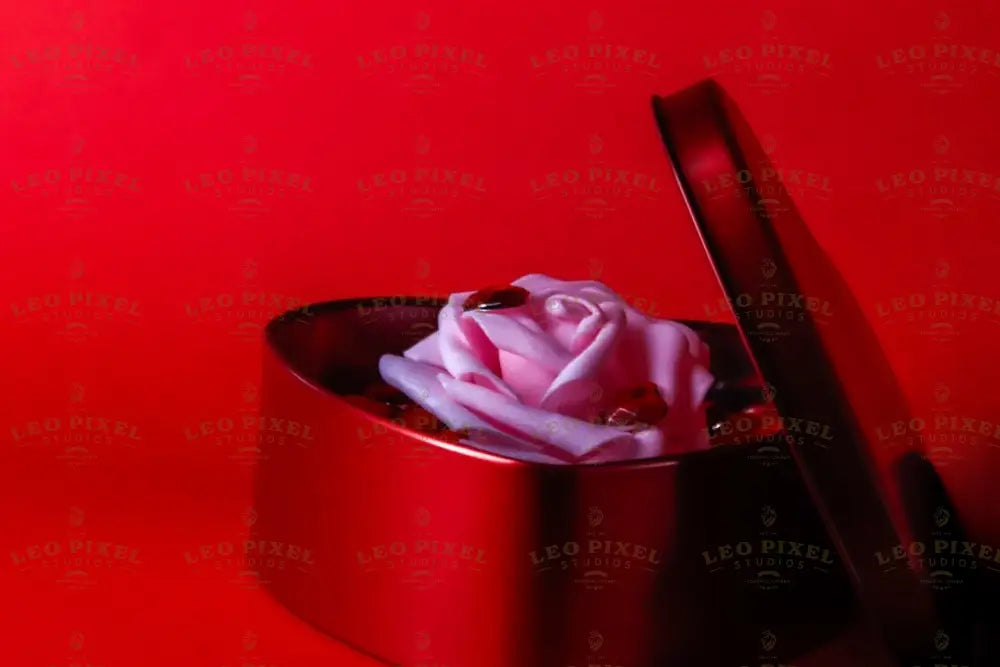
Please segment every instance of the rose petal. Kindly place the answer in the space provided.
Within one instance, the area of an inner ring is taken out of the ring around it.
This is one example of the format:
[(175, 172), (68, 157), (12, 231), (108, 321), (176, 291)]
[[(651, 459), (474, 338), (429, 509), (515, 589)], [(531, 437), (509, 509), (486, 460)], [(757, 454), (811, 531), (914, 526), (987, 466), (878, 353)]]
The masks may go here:
[(580, 281), (564, 281), (542, 274), (529, 274), (516, 280), (512, 284), (526, 289), (534, 295), (544, 298), (553, 293), (558, 293), (573, 296), (585, 296), (594, 301), (612, 301), (619, 300), (618, 295), (605, 285), (597, 281), (588, 280)]
[(517, 355), (500, 350), (499, 355), (502, 374), (505, 382), (514, 389), (521, 401), (526, 404), (535, 406), (539, 405), (546, 391), (556, 377), (556, 373)]
[(606, 313), (600, 313), (601, 317), (608, 318), (586, 348), (579, 352), (575, 358), (565, 366), (552, 383), (541, 402), (541, 407), (550, 410), (561, 410), (572, 409), (573, 405), (567, 399), (574, 384), (584, 382), (586, 387), (582, 390), (577, 387), (574, 397), (578, 396), (580, 391), (585, 391), (587, 396), (593, 395), (593, 385), (611, 357), (624, 323), (624, 313), (619, 309), (613, 309)]
[(630, 440), (632, 436), (616, 428), (597, 425), (541, 409), (524, 405), (482, 387), (466, 382), (459, 381), (442, 374), (439, 381), (452, 399), (511, 428), (518, 433), (528, 437), (546, 441), (569, 452), (576, 457), (583, 456), (598, 447), (619, 440)]
[(550, 290), (557, 289), (566, 282), (551, 277), (544, 274), (528, 274), (512, 282), (511, 284), (526, 289), (533, 295), (541, 295)]
[(694, 344), (689, 336), (690, 329), (677, 323), (662, 320), (650, 322), (644, 332), (648, 377), (664, 391), (663, 397), (673, 410), (675, 407), (692, 408), (701, 402), (714, 380), (702, 360), (700, 339)]
[(637, 453), (637, 439), (634, 437), (629, 440), (617, 440), (596, 448), (580, 460), (581, 463), (601, 463), (635, 459), (638, 458)]
[[(516, 397), (516, 393), (496, 374), (500, 372), (497, 351), (477, 326), (471, 321), (471, 331), (461, 326), (462, 310), (450, 304), (443, 308), (439, 316), (439, 348), (444, 367), (453, 377), (483, 385), (512, 398)], [(484, 363), (484, 359), (491, 361), (495, 368), (490, 368)]]
[(707, 368), (707, 348), (688, 327), (670, 321), (652, 320), (641, 333), (645, 343), (648, 377), (657, 384), (670, 409), (666, 417), (658, 426), (663, 432), (665, 440), (664, 451), (688, 451), (706, 449), (709, 445), (705, 419), (704, 398), (715, 379)]
[(636, 445), (636, 450), (635, 454), (636, 458), (651, 458), (665, 454), (665, 438), (663, 432), (658, 428), (651, 429), (646, 429), (635, 434)]
[(508, 434), (494, 430), (482, 429), (471, 434), (469, 438), (462, 439), (460, 442), (469, 446), (512, 459), (540, 463), (564, 465), (574, 463), (569, 457), (561, 458), (538, 450), (534, 444), (526, 442)]
[(572, 360), (572, 355), (560, 346), (550, 337), (526, 314), (509, 314), (504, 311), (486, 312), (477, 312), (473, 311), (466, 314), (468, 318), (473, 320), (497, 349), (506, 351), (524, 358), (549, 370), (557, 372)]
[(403, 356), (410, 360), (429, 364), (440, 367), (444, 367), (444, 362), (441, 355), (440, 348), (440, 333), (434, 332), (412, 346), (403, 352)]
[(379, 371), (382, 378), (389, 384), (401, 391), (416, 403), (436, 416), (451, 429), (475, 428), (482, 425), (481, 420), (471, 412), (450, 398), (436, 377), (441, 374), (442, 369), (434, 366), (393, 355), (383, 355), (379, 361)]
[(450, 397), (444, 389), (438, 379), (442, 369), (394, 355), (383, 355), (379, 362), (379, 371), (384, 380), (404, 393), (416, 403), (433, 414), (452, 430), (469, 430), (475, 432), (470, 438), (462, 439), (463, 443), (511, 458), (536, 462), (561, 464), (567, 461), (542, 452), (536, 444), (499, 431)]
[[(439, 332), (404, 352), (407, 359), (424, 363), (421, 386), (435, 387), (445, 395), (436, 402), (442, 409), (487, 426), (475, 434), (480, 441), (492, 439), (494, 450), (520, 459), (543, 460), (593, 462), (657, 456), (668, 453), (709, 447), (703, 399), (714, 379), (709, 372), (709, 349), (693, 330), (680, 324), (646, 316), (628, 304), (604, 284), (594, 281), (564, 281), (542, 274), (528, 274), (512, 283), (530, 291), (526, 306), (490, 312), (464, 311), (461, 306), (471, 292), (453, 293), (439, 317)], [(607, 406), (608, 397), (624, 388), (646, 381), (654, 381), (670, 408), (665, 418), (653, 428), (633, 434), (587, 421)], [(566, 450), (566, 457), (546, 447)]]
[[(545, 302), (545, 313), (550, 322), (556, 320), (556, 325), (563, 324), (568, 321), (575, 323), (571, 336), (562, 342), (573, 354), (577, 354), (588, 345), (603, 324), (611, 318), (613, 314), (621, 310), (610, 303), (607, 312), (597, 303), (582, 297), (559, 294), (548, 297)], [(560, 332), (565, 336), (568, 330), (564, 329)]]

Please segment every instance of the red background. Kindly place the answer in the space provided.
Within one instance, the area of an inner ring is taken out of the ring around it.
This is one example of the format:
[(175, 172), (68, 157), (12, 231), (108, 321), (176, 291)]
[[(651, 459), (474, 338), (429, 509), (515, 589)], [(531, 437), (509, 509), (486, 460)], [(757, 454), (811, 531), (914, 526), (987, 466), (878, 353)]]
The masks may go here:
[[(3, 398), (0, 462), (0, 654), (13, 665), (252, 664), (286, 666), (370, 663), (303, 625), (259, 592), (232, 582), (236, 573), (187, 566), (184, 552), (239, 536), (250, 522), (249, 466), (234, 443), (197, 436), (202, 424), (253, 411), (259, 385), (260, 325), (290, 305), (356, 295), (445, 293), (537, 272), (602, 279), (653, 314), (718, 320), (719, 291), (676, 189), (650, 114), (648, 98), (715, 75), (738, 100), (779, 167), (818, 175), (831, 191), (791, 187), (802, 214), (849, 279), (918, 406), (989, 420), (998, 403), (984, 388), (996, 366), (989, 343), (1000, 319), (968, 306), (915, 310), (912, 321), (884, 314), (891, 298), (943, 292), (1000, 297), (994, 264), (1000, 137), (993, 129), (1000, 82), (998, 8), (983, 0), (873, 7), (868, 3), (602, 1), (576, 7), (560, 2), (327, 2), (303, 0), (199, 3), (60, 2), (0, 3), (0, 235)], [(138, 566), (84, 566), (80, 576), (26, 558), (31, 546), (91, 539), (138, 549)], [(949, 455), (968, 495), (991, 505), (985, 483), (999, 456), (991, 447), (956, 445)], [(127, 422), (110, 442), (79, 428), (88, 418)], [(589, 183), (589, 175), (619, 172), (650, 187)], [(454, 180), (426, 184), (428, 174)]]

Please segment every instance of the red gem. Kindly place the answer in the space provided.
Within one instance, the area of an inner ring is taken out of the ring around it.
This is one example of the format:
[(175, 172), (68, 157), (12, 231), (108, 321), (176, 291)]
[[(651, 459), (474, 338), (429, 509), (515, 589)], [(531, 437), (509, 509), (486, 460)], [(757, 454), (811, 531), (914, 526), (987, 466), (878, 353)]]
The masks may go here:
[(612, 408), (605, 421), (607, 425), (622, 427), (628, 427), (642, 425), (654, 425), (660, 422), (667, 414), (668, 406), (661, 396), (656, 385), (651, 382), (646, 382), (641, 385), (624, 390), (617, 395)]
[(472, 310), (487, 311), (521, 306), (528, 302), (529, 292), (523, 288), (509, 285), (503, 286), (491, 286), (480, 290), (467, 297), (462, 306), (464, 311)]

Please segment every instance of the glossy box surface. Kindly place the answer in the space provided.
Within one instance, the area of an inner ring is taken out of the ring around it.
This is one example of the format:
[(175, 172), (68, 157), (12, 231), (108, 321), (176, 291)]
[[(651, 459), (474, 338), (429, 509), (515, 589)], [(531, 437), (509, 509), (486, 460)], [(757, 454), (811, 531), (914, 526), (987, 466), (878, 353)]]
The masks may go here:
[[(638, 462), (581, 466), (547, 466), (504, 459), (418, 433), (349, 405), (337, 393), (352, 393), (377, 376), (376, 361), (382, 353), (399, 352), (433, 329), (438, 305), (423, 299), (333, 301), (279, 318), (268, 326), (264, 365), (263, 418), (283, 425), (282, 436), (264, 439), (255, 485), (258, 536), (283, 543), (301, 555), (265, 583), (271, 592), (295, 613), (336, 637), (393, 664), (461, 667), (618, 665), (734, 665), (777, 663), (834, 640), (852, 613), (850, 588), (783, 443), (764, 436), (760, 442), (731, 423), (726, 442), (708, 451)], [(726, 325), (692, 323), (713, 350), (713, 372), (719, 378), (746, 378), (751, 366), (734, 330)]]

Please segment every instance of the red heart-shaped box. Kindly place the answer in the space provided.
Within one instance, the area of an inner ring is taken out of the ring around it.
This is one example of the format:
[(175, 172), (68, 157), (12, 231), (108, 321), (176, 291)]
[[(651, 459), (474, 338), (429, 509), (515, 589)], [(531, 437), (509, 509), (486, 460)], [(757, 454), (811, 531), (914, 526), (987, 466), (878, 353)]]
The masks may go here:
[[(342, 399), (378, 378), (377, 361), (382, 354), (401, 352), (434, 325), (440, 304), (416, 298), (335, 301), (277, 319), (268, 326), (262, 401), (264, 420), (283, 420), (283, 436), (264, 439), (255, 485), (257, 516), (254, 537), (265, 563), (269, 590), (295, 613), (334, 636), (392, 664), (460, 667), (717, 665), (783, 662), (835, 639), (852, 617), (850, 585), (782, 441), (748, 434), (749, 419), (731, 423), (730, 438), (745, 437), (749, 442), (647, 461), (592, 465), (542, 465), (510, 460), (422, 434), (358, 408)], [(744, 380), (753, 371), (734, 329), (726, 324), (689, 323), (711, 346), (713, 373), (723, 380)]]
[[(997, 634), (987, 622), (998, 581), (982, 558), (922, 558), (927, 549), (978, 544), (988, 523), (971, 498), (945, 487), (923, 447), (885, 434), (884, 424), (909, 424), (909, 407), (873, 333), (850, 290), (802, 221), (776, 170), (735, 104), (713, 81), (653, 101), (654, 114), (679, 184), (738, 325), (690, 323), (711, 349), (712, 371), (721, 381), (767, 389), (770, 404), (732, 413), (713, 434), (716, 448), (642, 461), (587, 465), (544, 465), (506, 459), (383, 418), (345, 399), (378, 378), (378, 358), (402, 351), (433, 330), (441, 303), (406, 297), (336, 301), (285, 315), (269, 323), (264, 363), (262, 451), (255, 484), (258, 518), (251, 550), (271, 592), (295, 613), (329, 633), (387, 662), (426, 667), (693, 667), (833, 663), (816, 651), (865, 665), (885, 664), (884, 646), (900, 665), (970, 662), (959, 656), (977, 654), (977, 665), (995, 665), (1000, 647), (985, 648)], [(858, 641), (861, 615), (873, 633)], [(777, 428), (767, 427), (768, 410), (782, 419)]]

